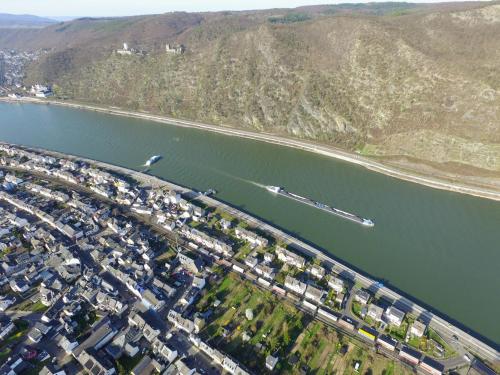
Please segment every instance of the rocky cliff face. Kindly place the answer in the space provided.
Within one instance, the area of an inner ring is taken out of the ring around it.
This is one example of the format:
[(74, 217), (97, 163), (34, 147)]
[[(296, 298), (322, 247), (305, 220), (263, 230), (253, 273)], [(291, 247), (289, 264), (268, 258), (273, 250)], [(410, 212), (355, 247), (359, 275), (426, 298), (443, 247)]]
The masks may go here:
[[(31, 46), (44, 44), (52, 50), (45, 59), (30, 67), (27, 82), (43, 81), (56, 84), (59, 96), (84, 101), (118, 106), (218, 124), (223, 124), (324, 142), (369, 155), (411, 157), (446, 167), (450, 164), (476, 167), (485, 170), (500, 172), (500, 4), (464, 4), (431, 6), (415, 10), (378, 15), (359, 13), (333, 12), (324, 7), (301, 10), (301, 18), (278, 11), (217, 14), (175, 14), (114, 20), (82, 20), (46, 28), (43, 36), (26, 35), (18, 37), (16, 42)], [(122, 56), (114, 52), (124, 41), (147, 54)], [(184, 44), (188, 48), (183, 55), (167, 54), (163, 48), (165, 42)]]

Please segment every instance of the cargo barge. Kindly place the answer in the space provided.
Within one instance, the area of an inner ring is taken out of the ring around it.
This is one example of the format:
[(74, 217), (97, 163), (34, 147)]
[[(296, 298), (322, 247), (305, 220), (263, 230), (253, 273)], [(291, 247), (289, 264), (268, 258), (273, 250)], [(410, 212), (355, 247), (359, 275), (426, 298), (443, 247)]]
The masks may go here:
[(369, 219), (363, 218), (359, 216), (327, 205), (301, 196), (287, 191), (281, 187), (275, 186), (266, 186), (266, 189), (271, 192), (294, 200), (322, 210), (335, 215), (342, 218), (355, 222), (364, 226), (370, 227), (374, 227), (374, 222)]

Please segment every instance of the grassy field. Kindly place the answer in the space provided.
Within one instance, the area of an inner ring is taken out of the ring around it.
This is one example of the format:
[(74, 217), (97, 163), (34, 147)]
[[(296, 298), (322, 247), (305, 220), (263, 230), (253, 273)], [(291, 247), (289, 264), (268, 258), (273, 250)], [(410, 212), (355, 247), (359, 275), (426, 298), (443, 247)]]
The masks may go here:
[(126, 375), (130, 374), (132, 369), (141, 361), (144, 356), (145, 355), (143, 355), (139, 353), (134, 356), (135, 357), (130, 357), (126, 355), (124, 355), (117, 360), (115, 361), (118, 375)]
[[(325, 374), (358, 374), (354, 370), (354, 363), (360, 362), (359, 374), (406, 375), (412, 373), (408, 369), (366, 348), (350, 342), (349, 338), (322, 323), (314, 321), (291, 305), (280, 300), (270, 293), (259, 288), (235, 274), (229, 273), (220, 284), (211, 287), (196, 305), (199, 311), (213, 310), (213, 312), (201, 333), (202, 338), (214, 346), (226, 352), (257, 373), (265, 373), (265, 359), (268, 354), (277, 355), (280, 360), (276, 368), (276, 373), (297, 374), (305, 367), (309, 373), (318, 375)], [(254, 316), (253, 320), (248, 320), (245, 315), (246, 309), (252, 309)], [(222, 303), (216, 308), (212, 305), (217, 299)], [(341, 354), (340, 350), (343, 346), (348, 348), (346, 353)], [(246, 332), (248, 341), (243, 340)]]
[[(280, 301), (271, 293), (261, 290), (250, 283), (242, 280), (236, 274), (229, 274), (220, 285), (213, 288), (199, 301), (198, 306), (199, 310), (207, 310), (216, 298), (222, 303), (217, 307), (207, 325), (200, 334), (213, 345), (225, 351), (255, 371), (262, 371), (265, 367), (265, 359), (268, 354), (276, 354), (281, 358), (285, 356), (289, 349), (308, 322), (308, 318), (302, 313), (289, 304)], [(245, 316), (246, 309), (252, 309), (254, 316), (253, 320), (248, 320)], [(245, 332), (249, 336), (249, 340), (245, 342), (243, 338)]]
[[(307, 369), (308, 373), (319, 375), (334, 374), (361, 374), (408, 375), (412, 373), (409, 369), (382, 356), (366, 348), (359, 347), (341, 334), (319, 322), (315, 321), (310, 323), (297, 339), (290, 353), (287, 358), (288, 363), (283, 367), (283, 373), (299, 374), (302, 369)], [(354, 371), (354, 366), (356, 362), (360, 362), (359, 372)], [(347, 352), (343, 355), (340, 350), (343, 346), (347, 347)], [(295, 356), (296, 363), (292, 360)]]
[(8, 358), (12, 350), (13, 346), (20, 342), (23, 337), (27, 332), (29, 327), (29, 323), (27, 321), (20, 319), (14, 321), (15, 328), (8, 337), (0, 342), (0, 365), (5, 362)]

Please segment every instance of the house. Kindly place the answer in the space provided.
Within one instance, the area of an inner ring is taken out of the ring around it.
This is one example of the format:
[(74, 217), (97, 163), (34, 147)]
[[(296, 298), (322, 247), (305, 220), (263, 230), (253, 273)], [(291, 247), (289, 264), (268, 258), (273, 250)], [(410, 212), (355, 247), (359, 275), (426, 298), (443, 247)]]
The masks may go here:
[(30, 330), (28, 333), (28, 337), (32, 342), (37, 343), (42, 339), (43, 335), (39, 330), (34, 327), (30, 329)]
[(279, 260), (287, 264), (294, 266), (298, 268), (304, 268), (306, 263), (305, 258), (294, 253), (280, 246), (279, 245), (276, 249), (276, 253)]
[(393, 306), (391, 306), (386, 309), (384, 316), (385, 318), (389, 324), (392, 324), (398, 327), (402, 324), (405, 314), (404, 312), (398, 309)]
[(43, 305), (47, 306), (51, 306), (55, 301), (56, 297), (54, 292), (50, 289), (45, 287), (46, 286), (41, 285), (39, 294), (40, 296), (40, 301)]
[(344, 281), (341, 279), (335, 276), (331, 276), (330, 279), (329, 281), (328, 279), (328, 286), (337, 293), (339, 293), (343, 292), (344, 288)]
[(264, 261), (268, 263), (274, 262), (273, 261), (275, 257), (274, 254), (270, 253), (271, 252), (266, 252), (264, 255)]
[(343, 293), (337, 293), (337, 295), (335, 297), (335, 302), (336, 302), (341, 305), (344, 301), (345, 297), (345, 294)]
[(12, 305), (16, 302), (16, 297), (10, 297), (12, 298), (6, 297), (2, 297), (4, 298), (0, 298), (0, 312), (3, 312)]
[(356, 301), (364, 305), (366, 305), (368, 302), (370, 298), (370, 294), (367, 292), (361, 289), (357, 291), (356, 292), (354, 296), (355, 301)]
[(231, 228), (232, 225), (230, 221), (225, 219), (221, 219), (220, 222), (220, 224), (223, 230), (227, 230)]
[(163, 282), (159, 279), (155, 277), (153, 280), (152, 285), (160, 290), (164, 293), (167, 298), (170, 298), (174, 296), (176, 292), (175, 288)]
[(172, 323), (175, 327), (184, 331), (188, 333), (192, 333), (195, 329), (195, 325), (194, 322), (188, 319), (182, 317), (182, 315), (177, 312), (173, 310), (170, 310), (167, 317), (168, 321)]
[(22, 293), (26, 292), (29, 288), (29, 284), (22, 279), (21, 278), (17, 278), (10, 281), (9, 284), (13, 292)]
[(177, 259), (183, 267), (184, 267), (188, 270), (194, 273), (198, 273), (201, 272), (203, 266), (203, 262), (201, 258), (188, 255), (187, 253), (179, 252), (177, 255)]
[(324, 295), (324, 291), (311, 285), (308, 285), (305, 292), (305, 297), (310, 300), (317, 303), (322, 303), (322, 300)]
[(414, 321), (410, 328), (410, 334), (411, 336), (419, 338), (423, 336), (425, 332), (426, 328), (426, 325), (423, 323), (419, 321)]
[(292, 277), (287, 275), (285, 279), (285, 287), (301, 295), (305, 293), (307, 286), (306, 284)]
[(87, 373), (91, 374), (108, 375), (112, 375), (116, 373), (116, 371), (111, 361), (107, 358), (103, 352), (99, 351), (88, 350), (83, 350), (76, 359), (82, 366)]
[(184, 359), (180, 359), (175, 362), (173, 366), (169, 367), (165, 373), (163, 374), (168, 375), (192, 375), (196, 373), (196, 368), (191, 368), (191, 367), (187, 365), (186, 361)]
[(309, 273), (314, 277), (320, 280), (325, 276), (325, 269), (322, 267), (318, 265), (314, 265), (313, 263), (309, 269)]
[(117, 332), (111, 324), (109, 318), (105, 317), (98, 321), (93, 327), (93, 329), (89, 337), (85, 340), (73, 350), (73, 355), (77, 360), (82, 352), (89, 350), (98, 350), (105, 346), (108, 342), (112, 340), (117, 333)]
[(251, 268), (254, 268), (258, 263), (258, 259), (252, 256), (247, 256), (245, 259), (245, 264)]
[(377, 322), (382, 321), (382, 317), (384, 312), (383, 308), (379, 306), (372, 303), (368, 306), (367, 316), (376, 321)]
[(275, 270), (271, 267), (268, 266), (264, 264), (259, 264), (254, 268), (254, 272), (262, 276), (267, 279), (272, 280), (275, 278), (276, 274), (275, 275)]
[(2, 318), (2, 320), (0, 320), (0, 341), (4, 340), (5, 338), (9, 336), (11, 332), (15, 329), (15, 326), (10, 318)]
[(200, 290), (201, 290), (205, 287), (206, 283), (206, 282), (204, 278), (195, 276), (194, 278), (193, 276), (192, 286)]
[(66, 372), (58, 366), (51, 364), (47, 364), (47, 365), (43, 367), (41, 371), (40, 370), (39, 375), (66, 375)]
[(268, 245), (268, 241), (265, 237), (260, 236), (253, 232), (240, 227), (235, 228), (235, 234), (237, 238), (242, 239), (247, 241), (253, 246), (267, 247)]
[(273, 355), (268, 355), (266, 358), (266, 368), (272, 371), (275, 367), (279, 360), (279, 358), (277, 357), (271, 356)]
[(232, 262), (232, 269), (237, 272), (242, 273), (244, 274), (246, 266), (234, 260)]
[(151, 309), (157, 311), (161, 310), (165, 304), (164, 300), (160, 298), (148, 288), (143, 291), (141, 300), (144, 305), (146, 308)]
[(162, 372), (164, 366), (154, 359), (147, 355), (142, 358), (142, 359), (130, 372), (131, 375), (149, 375), (158, 373), (158, 374)]
[(111, 343), (106, 346), (105, 350), (109, 355), (115, 359), (119, 358), (122, 354), (126, 354), (130, 357), (134, 357), (139, 351), (139, 347), (138, 342), (143, 336), (141, 330), (136, 327), (128, 326), (118, 333), (113, 339)]
[(173, 363), (178, 356), (178, 354), (177, 350), (164, 342), (159, 338), (157, 337), (152, 343), (151, 348), (152, 346), (153, 353), (160, 356), (164, 359), (171, 363)]

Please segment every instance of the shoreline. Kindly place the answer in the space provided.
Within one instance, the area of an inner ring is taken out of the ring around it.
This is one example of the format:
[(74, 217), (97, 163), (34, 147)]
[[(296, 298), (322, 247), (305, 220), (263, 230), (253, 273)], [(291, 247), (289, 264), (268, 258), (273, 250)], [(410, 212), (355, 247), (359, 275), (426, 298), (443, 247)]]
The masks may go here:
[[(294, 250), (308, 257), (314, 257), (322, 261), (326, 265), (354, 282), (359, 282), (368, 290), (375, 290), (380, 296), (384, 296), (393, 301), (410, 313), (429, 323), (431, 327), (438, 330), (448, 341), (452, 341), (454, 335), (460, 337), (461, 342), (483, 358), (496, 365), (498, 358), (498, 343), (485, 337), (470, 329), (465, 325), (438, 311), (433, 311), (432, 306), (426, 306), (419, 302), (412, 296), (391, 287), (380, 285), (377, 280), (357, 269), (355, 265), (349, 265), (322, 251), (314, 245), (305, 242), (264, 221), (259, 218), (239, 210), (216, 198), (201, 195), (196, 198), (210, 206), (222, 209), (241, 220), (261, 229), (290, 245)], [(125, 167), (89, 158), (42, 148), (18, 145), (6, 142), (0, 142), (24, 149), (60, 158), (83, 161), (102, 169), (133, 178), (137, 182), (146, 186), (165, 186), (170, 189), (179, 191), (183, 194), (188, 194), (194, 192), (190, 187), (179, 185), (172, 181)]]
[(414, 173), (406, 172), (400, 169), (386, 165), (380, 162), (372, 160), (366, 157), (345, 151), (329, 146), (317, 144), (309, 141), (297, 140), (269, 133), (262, 133), (220, 125), (211, 125), (187, 120), (177, 119), (159, 115), (150, 114), (146, 112), (135, 112), (112, 107), (104, 107), (88, 104), (84, 104), (54, 100), (45, 100), (34, 98), (11, 99), (3, 97), (0, 102), (38, 104), (53, 105), (114, 115), (147, 120), (170, 125), (201, 130), (274, 144), (310, 152), (361, 166), (371, 171), (402, 180), (437, 189), (493, 200), (500, 201), (500, 191), (492, 190), (431, 177)]

